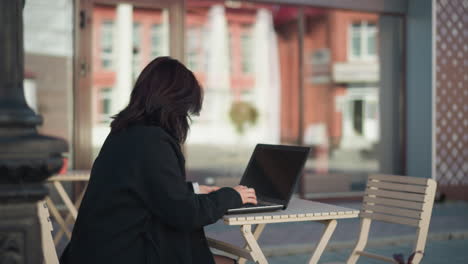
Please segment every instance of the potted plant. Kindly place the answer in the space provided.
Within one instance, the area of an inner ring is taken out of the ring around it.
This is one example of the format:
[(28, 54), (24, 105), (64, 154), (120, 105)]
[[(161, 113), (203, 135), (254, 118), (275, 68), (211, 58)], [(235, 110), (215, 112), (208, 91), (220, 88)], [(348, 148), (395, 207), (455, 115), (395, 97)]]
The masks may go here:
[(232, 104), (229, 114), (230, 118), (234, 125), (237, 132), (241, 135), (245, 132), (246, 125), (253, 125), (257, 122), (258, 118), (258, 112), (256, 108), (249, 102), (237, 101)]

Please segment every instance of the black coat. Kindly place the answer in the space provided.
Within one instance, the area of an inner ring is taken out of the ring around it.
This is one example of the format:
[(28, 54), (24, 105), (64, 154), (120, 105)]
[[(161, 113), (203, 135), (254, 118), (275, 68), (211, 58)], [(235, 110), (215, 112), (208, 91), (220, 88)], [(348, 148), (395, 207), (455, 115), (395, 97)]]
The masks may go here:
[(61, 263), (74, 264), (136, 263), (169, 264), (184, 263), (207, 264), (214, 263), (213, 256), (208, 247), (203, 229), (205, 225), (212, 224), (222, 217), (229, 208), (240, 207), (242, 203), (240, 195), (233, 188), (223, 188), (209, 194), (194, 194), (193, 190), (185, 180), (184, 159), (177, 142), (160, 127), (136, 125), (114, 134), (109, 135), (93, 165), (90, 180), (78, 214), (70, 242), (61, 258)]

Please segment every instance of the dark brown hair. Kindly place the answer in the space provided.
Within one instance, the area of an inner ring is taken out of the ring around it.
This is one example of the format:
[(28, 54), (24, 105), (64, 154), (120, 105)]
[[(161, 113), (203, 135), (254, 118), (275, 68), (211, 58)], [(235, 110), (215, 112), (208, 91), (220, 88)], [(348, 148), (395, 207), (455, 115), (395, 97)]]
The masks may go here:
[(198, 115), (201, 109), (203, 98), (203, 91), (193, 73), (189, 70), (180, 62), (170, 57), (158, 57), (149, 63), (143, 70), (139, 76), (132, 91), (129, 104), (120, 113), (113, 117), (114, 119), (111, 124), (111, 133), (118, 132), (134, 124), (156, 125), (162, 128), (176, 139), (179, 143), (183, 143), (186, 139), (189, 128), (190, 115)]

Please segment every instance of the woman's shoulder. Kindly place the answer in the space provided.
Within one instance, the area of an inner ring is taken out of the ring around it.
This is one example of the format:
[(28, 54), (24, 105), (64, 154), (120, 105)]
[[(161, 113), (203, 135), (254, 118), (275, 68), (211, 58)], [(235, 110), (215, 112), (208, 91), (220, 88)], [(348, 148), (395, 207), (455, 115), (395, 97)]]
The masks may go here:
[(179, 159), (184, 160), (183, 155), (181, 151), (180, 146), (175, 139), (162, 128), (158, 126), (150, 125), (142, 125), (138, 124), (127, 128), (126, 131), (121, 132), (128, 134), (124, 136), (126, 141), (131, 141), (131, 146), (142, 149), (147, 149), (149, 153), (156, 155), (162, 153), (166, 156), (168, 152), (174, 152)]
[(114, 136), (129, 137), (135, 140), (140, 139), (144, 141), (148, 141), (148, 140), (157, 142), (160, 141), (169, 141), (171, 142), (175, 140), (162, 128), (158, 126), (150, 125), (136, 124), (126, 128), (114, 134), (116, 135)]
[(170, 145), (177, 150), (179, 144), (177, 142), (173, 137), (162, 128), (158, 126), (150, 125), (139, 124), (135, 124), (115, 133), (111, 133), (111, 137), (115, 139), (120, 138), (115, 141), (129, 141), (133, 143), (131, 144), (138, 145), (142, 144), (148, 147), (157, 145), (166, 144)]

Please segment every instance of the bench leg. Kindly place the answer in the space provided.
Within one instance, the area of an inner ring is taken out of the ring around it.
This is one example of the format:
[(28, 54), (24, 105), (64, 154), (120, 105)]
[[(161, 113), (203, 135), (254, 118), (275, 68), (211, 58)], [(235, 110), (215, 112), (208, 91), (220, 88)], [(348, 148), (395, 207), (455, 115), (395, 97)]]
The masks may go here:
[[(69, 239), (71, 239), (71, 234), (70, 230), (69, 230), (66, 222), (63, 218), (53, 202), (48, 195), (46, 198), (46, 202), (48, 207), (51, 214), (55, 219), (60, 226), (60, 228), (59, 233), (62, 229), (68, 238)], [(59, 241), (55, 239), (54, 240), (55, 245), (57, 245)]]
[[(267, 224), (257, 224), (253, 232), (253, 235), (256, 240), (258, 240), (264, 229), (266, 225)], [(247, 261), (247, 259), (240, 257), (239, 256), (238, 263), (241, 264), (245, 264)], [(248, 243), (247, 242), (244, 246), (245, 249), (250, 249), (248, 245)]]
[[(74, 204), (75, 208), (79, 208), (80, 205), (84, 196), (86, 189), (87, 185), (87, 183), (85, 187)], [(63, 229), (59, 229), (54, 238), (54, 240), (56, 243), (57, 244), (61, 239), (64, 234), (65, 231)], [(65, 214), (67, 215), (65, 219), (65, 223), (68, 227), (70, 224), (74, 224), (75, 221), (70, 213)], [(67, 235), (68, 239), (70, 240), (71, 235)]]
[[(252, 256), (255, 262), (259, 264), (269, 264), (260, 248), (254, 235), (251, 231), (251, 225), (242, 225), (241, 228), (242, 234), (245, 240), (247, 245), (250, 249), (252, 253)], [(258, 235), (260, 235), (262, 227), (259, 230)]]
[(309, 264), (317, 264), (326, 247), (337, 225), (337, 221), (333, 219), (333, 220), (322, 221), (321, 223), (325, 224), (326, 226), (320, 239), (316, 246), (312, 255), (309, 261)]
[(75, 221), (77, 217), (77, 210), (75, 206), (66, 192), (62, 185), (59, 181), (54, 181), (53, 184), (59, 195), (66, 206), (68, 210), (72, 216)]

